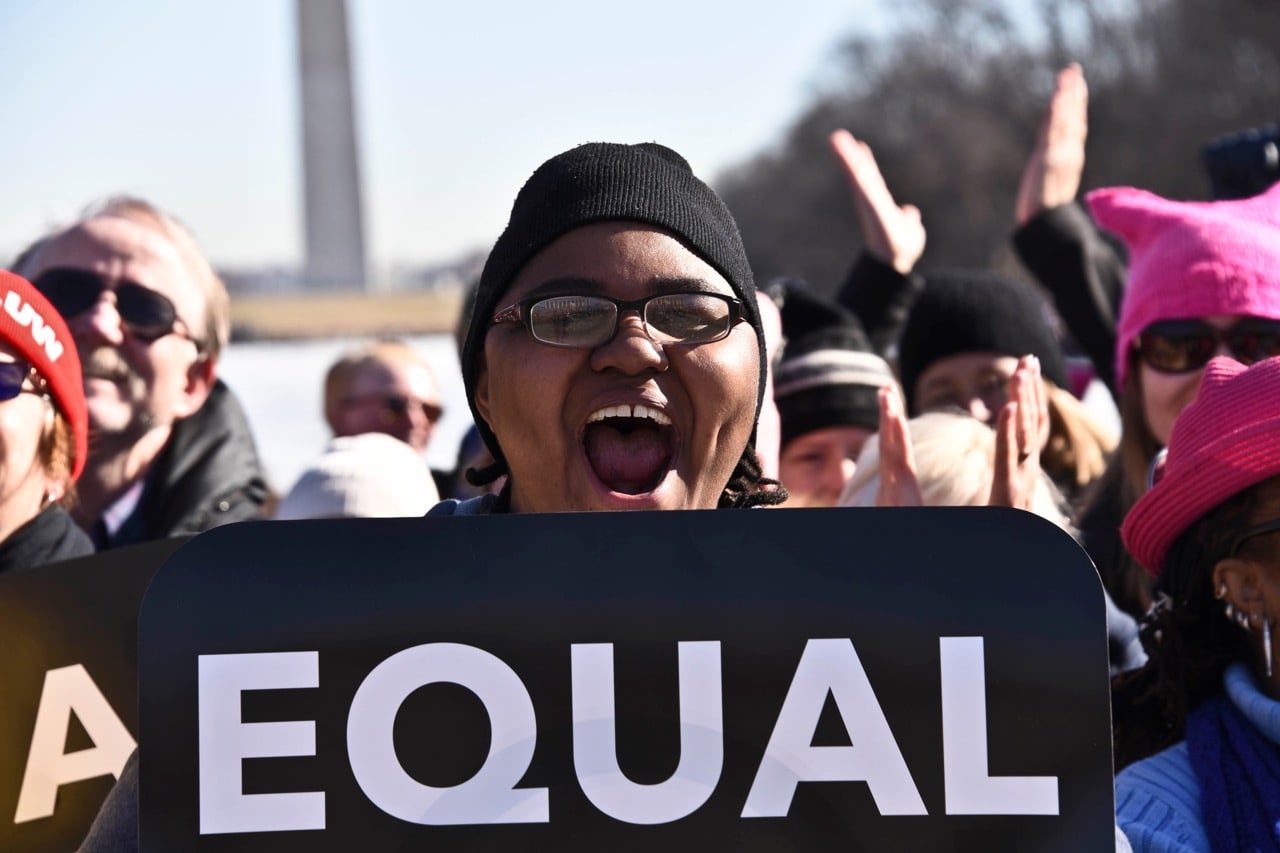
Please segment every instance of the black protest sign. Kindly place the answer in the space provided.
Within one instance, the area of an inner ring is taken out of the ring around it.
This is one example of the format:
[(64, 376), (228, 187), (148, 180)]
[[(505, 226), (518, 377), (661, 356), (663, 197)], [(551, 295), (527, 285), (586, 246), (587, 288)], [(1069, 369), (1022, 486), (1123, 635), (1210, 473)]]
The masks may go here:
[(143, 851), (480, 850), (1102, 850), (1114, 842), (1105, 616), (1100, 584), (1091, 564), (1070, 538), (1039, 518), (1010, 509), (671, 512), (304, 522), (236, 526), (203, 534), (174, 556), (155, 579), (140, 616), (141, 836)]
[(25, 571), (0, 575), (0, 684), (4, 687), (0, 727), (0, 849), (7, 851), (51, 851), (76, 849), (133, 748), (137, 729), (136, 657), (137, 614), (146, 586), (160, 565), (185, 539), (174, 539), (123, 549)]

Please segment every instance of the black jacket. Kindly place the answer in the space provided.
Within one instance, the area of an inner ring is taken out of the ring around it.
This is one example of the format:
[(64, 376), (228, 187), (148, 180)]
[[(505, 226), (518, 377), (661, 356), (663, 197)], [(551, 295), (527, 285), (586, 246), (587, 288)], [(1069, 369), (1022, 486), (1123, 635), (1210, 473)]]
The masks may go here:
[(16, 530), (0, 544), (0, 572), (29, 570), (51, 563), (92, 554), (94, 549), (88, 536), (75, 525), (71, 518), (63, 509), (55, 505), (46, 508), (31, 520)]
[(202, 531), (231, 522), (261, 518), (269, 491), (243, 409), (231, 392), (219, 379), (200, 411), (174, 424), (171, 437), (147, 475), (138, 506), (105, 545), (112, 548)]
[(1036, 278), (1052, 295), (1056, 308), (1072, 337), (1090, 358), (1096, 373), (1118, 399), (1120, 390), (1115, 387), (1115, 352), (1118, 319), (1127, 272), (1126, 262), (1116, 248), (1106, 241), (1081, 205), (1072, 203), (1042, 211), (1013, 233), (1013, 244), (1019, 257)]

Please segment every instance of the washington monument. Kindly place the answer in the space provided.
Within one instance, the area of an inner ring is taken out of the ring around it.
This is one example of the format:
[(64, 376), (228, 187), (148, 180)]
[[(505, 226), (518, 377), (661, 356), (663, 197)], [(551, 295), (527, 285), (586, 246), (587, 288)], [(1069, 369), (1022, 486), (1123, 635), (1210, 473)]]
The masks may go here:
[(350, 290), (366, 288), (367, 274), (363, 226), (360, 177), (349, 42), (345, 0), (295, 0), (296, 10), (302, 115), (306, 260), (305, 281), (309, 290)]

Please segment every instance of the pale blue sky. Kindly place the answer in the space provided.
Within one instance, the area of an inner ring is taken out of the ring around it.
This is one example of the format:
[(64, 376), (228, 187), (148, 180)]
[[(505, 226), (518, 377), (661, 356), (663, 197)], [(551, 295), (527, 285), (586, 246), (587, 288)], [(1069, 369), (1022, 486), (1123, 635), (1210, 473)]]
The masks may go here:
[[(707, 178), (772, 144), (821, 82), (839, 38), (853, 31), (881, 31), (885, 25), (883, 0), (647, 0), (635, 3), (582, 0), (431, 2), (427, 0), (350, 0), (367, 236), (374, 267), (445, 260), (467, 249), (487, 248), (503, 225), (516, 190), (543, 158), (581, 142), (658, 140), (680, 151)], [(148, 196), (189, 224), (216, 263), (234, 266), (297, 263), (302, 255), (293, 0), (0, 0), (0, 112), (6, 124), (0, 131), (0, 263), (48, 226), (69, 219), (87, 202), (115, 191)]]

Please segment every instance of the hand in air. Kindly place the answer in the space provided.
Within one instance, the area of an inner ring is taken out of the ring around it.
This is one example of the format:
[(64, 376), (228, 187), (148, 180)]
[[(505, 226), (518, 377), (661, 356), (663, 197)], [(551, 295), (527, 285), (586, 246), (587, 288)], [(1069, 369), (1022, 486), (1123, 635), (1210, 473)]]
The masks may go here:
[(1054, 92), (1041, 124), (1035, 146), (1022, 174), (1015, 210), (1016, 223), (1020, 226), (1044, 210), (1069, 203), (1074, 200), (1079, 189), (1085, 161), (1085, 144), (1087, 133), (1088, 90), (1080, 64), (1072, 63), (1058, 73)]
[(833, 131), (829, 138), (830, 144), (842, 166), (850, 186), (853, 204), (864, 243), (868, 251), (903, 275), (909, 274), (925, 250), (926, 234), (919, 209), (912, 205), (898, 205), (892, 197), (869, 146), (856, 138), (847, 129)]

